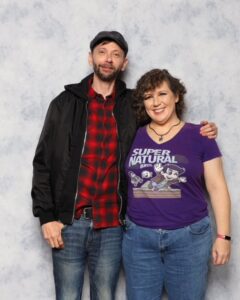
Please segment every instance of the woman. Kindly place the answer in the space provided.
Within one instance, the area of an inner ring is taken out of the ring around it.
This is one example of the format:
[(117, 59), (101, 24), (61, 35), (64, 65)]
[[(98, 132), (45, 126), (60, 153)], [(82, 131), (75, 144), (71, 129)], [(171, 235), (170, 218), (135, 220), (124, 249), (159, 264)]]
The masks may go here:
[[(197, 300), (204, 299), (207, 277), (209, 259), (212, 254), (213, 265), (222, 265), (228, 262), (230, 255), (230, 199), (222, 168), (221, 154), (215, 140), (207, 139), (199, 134), (200, 125), (186, 123), (181, 119), (182, 115), (186, 90), (180, 80), (171, 76), (167, 70), (154, 69), (142, 76), (138, 82), (135, 93), (135, 108), (139, 122), (146, 125), (139, 129), (136, 136), (126, 162), (126, 173), (128, 177), (128, 204), (126, 224), (126, 231), (123, 242), (123, 259), (126, 276), (128, 300), (141, 300), (160, 299), (164, 286), (170, 300)], [(216, 222), (217, 234), (212, 246), (212, 234), (205, 196), (205, 185), (209, 194)]]

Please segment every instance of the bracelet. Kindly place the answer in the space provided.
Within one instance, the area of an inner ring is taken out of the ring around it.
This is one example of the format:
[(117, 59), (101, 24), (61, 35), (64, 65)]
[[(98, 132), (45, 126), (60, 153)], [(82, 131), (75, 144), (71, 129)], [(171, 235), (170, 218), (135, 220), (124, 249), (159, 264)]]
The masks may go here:
[(217, 234), (217, 238), (220, 238), (226, 240), (231, 241), (231, 236), (219, 234)]

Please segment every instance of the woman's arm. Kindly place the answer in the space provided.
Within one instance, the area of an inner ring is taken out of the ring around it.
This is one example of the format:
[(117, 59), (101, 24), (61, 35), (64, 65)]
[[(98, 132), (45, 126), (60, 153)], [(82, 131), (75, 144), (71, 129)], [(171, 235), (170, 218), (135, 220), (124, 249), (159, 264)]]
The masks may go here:
[[(215, 158), (204, 163), (204, 173), (207, 190), (208, 190), (215, 218), (217, 229), (217, 234), (225, 235), (230, 236), (230, 217), (231, 205), (230, 198), (224, 174), (223, 169), (222, 162), (222, 158)], [(213, 264), (218, 265), (222, 265), (228, 262), (229, 258), (230, 258), (231, 242), (227, 240), (217, 237), (213, 245), (212, 252)]]

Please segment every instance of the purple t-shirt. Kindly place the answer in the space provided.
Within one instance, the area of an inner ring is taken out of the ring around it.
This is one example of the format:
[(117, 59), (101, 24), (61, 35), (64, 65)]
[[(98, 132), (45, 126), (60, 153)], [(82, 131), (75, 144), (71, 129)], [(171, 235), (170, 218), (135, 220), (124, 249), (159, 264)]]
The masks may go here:
[(215, 140), (210, 139), (203, 137), (199, 134), (200, 125), (186, 123), (176, 136), (167, 142), (160, 144), (155, 143), (148, 135), (145, 127), (140, 128), (137, 133), (134, 141), (126, 161), (125, 168), (128, 179), (128, 205), (127, 214), (130, 219), (138, 225), (153, 228), (174, 229), (183, 227), (195, 222), (208, 215), (207, 204), (205, 197), (206, 191), (204, 181), (204, 174), (203, 163), (214, 158), (222, 156)]

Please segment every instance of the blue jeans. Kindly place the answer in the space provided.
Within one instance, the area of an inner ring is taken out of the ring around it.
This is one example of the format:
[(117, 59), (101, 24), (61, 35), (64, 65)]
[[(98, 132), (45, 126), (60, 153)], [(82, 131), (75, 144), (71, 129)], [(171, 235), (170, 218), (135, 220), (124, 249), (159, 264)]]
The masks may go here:
[(85, 266), (87, 262), (89, 271), (90, 291), (90, 299), (95, 300), (113, 300), (120, 269), (121, 259), (122, 227), (118, 227), (96, 230), (92, 229), (92, 221), (81, 218), (74, 221), (73, 225), (64, 227), (62, 233), (65, 246), (64, 249), (53, 249), (53, 266), (56, 294), (56, 300), (81, 300)]
[(204, 297), (206, 286), (209, 260), (211, 255), (212, 238), (210, 220), (208, 216), (201, 220), (186, 227), (174, 230), (153, 229), (139, 226), (127, 219), (127, 228), (123, 238), (123, 260), (126, 278), (127, 292), (127, 296), (129, 300), (160, 300), (164, 286), (170, 300), (202, 300)]

